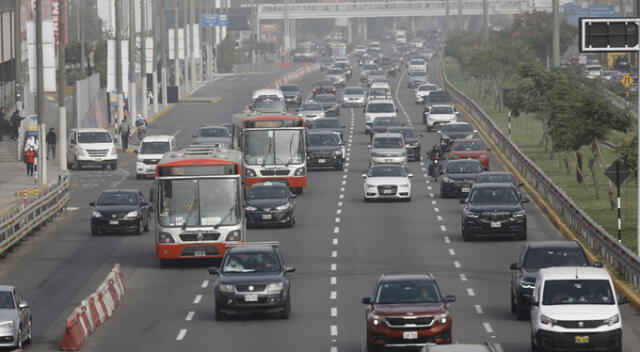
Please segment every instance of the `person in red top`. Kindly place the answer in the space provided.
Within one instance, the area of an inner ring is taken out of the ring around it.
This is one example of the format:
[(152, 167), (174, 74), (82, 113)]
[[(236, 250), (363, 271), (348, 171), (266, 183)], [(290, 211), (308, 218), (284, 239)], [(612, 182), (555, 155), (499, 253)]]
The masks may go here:
[(27, 176), (33, 176), (34, 170), (34, 165), (36, 157), (36, 153), (34, 147), (30, 146), (28, 150), (24, 153), (25, 162), (27, 166)]

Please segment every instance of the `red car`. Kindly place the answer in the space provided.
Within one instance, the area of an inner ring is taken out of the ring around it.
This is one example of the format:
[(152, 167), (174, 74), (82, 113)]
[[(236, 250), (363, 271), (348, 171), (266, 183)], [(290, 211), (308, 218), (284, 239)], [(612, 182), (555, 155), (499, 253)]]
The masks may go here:
[(450, 160), (463, 159), (474, 159), (480, 161), (485, 171), (489, 170), (490, 163), (489, 154), (491, 150), (481, 139), (459, 139), (454, 141), (450, 148), (447, 158)]
[(336, 88), (334, 84), (330, 81), (324, 80), (323, 81), (319, 81), (315, 82), (312, 86), (312, 96), (314, 99), (317, 95), (324, 94), (329, 94), (336, 95)]
[(412, 274), (408, 275), (382, 275), (378, 281), (372, 297), (364, 297), (361, 302), (367, 306), (366, 311), (367, 351), (377, 351), (385, 347), (416, 347), (423, 346), (428, 343), (447, 344), (452, 343), (452, 319), (448, 311), (449, 303), (456, 301), (455, 296), (449, 295), (442, 297), (437, 283), (431, 274)]

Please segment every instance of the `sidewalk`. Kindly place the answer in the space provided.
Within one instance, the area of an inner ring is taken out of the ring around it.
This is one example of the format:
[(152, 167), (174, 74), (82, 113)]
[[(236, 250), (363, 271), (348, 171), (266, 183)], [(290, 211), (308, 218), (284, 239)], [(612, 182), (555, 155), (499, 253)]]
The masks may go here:
[[(26, 164), (21, 161), (5, 161), (0, 163), (0, 213), (13, 203), (22, 199), (22, 193), (26, 188), (29, 194), (38, 189), (37, 185), (36, 178), (27, 176), (26, 171)], [(47, 175), (48, 185), (57, 182), (58, 178), (62, 173), (58, 165), (58, 160), (47, 160)]]

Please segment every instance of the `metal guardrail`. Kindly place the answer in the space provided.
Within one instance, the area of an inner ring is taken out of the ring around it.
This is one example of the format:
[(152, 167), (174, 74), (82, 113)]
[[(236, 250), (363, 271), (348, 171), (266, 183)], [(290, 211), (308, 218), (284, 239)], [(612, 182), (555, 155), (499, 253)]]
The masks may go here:
[(53, 217), (64, 209), (67, 205), (70, 199), (69, 180), (69, 175), (61, 175), (56, 183), (47, 188), (43, 193), (30, 199), (29, 204), (22, 206), (14, 206), (7, 211), (0, 215), (0, 256), (3, 255), (17, 243), (50, 221)]
[(536, 165), (506, 136), (489, 116), (483, 111), (481, 107), (450, 83), (447, 79), (444, 70), (440, 67), (441, 75), (445, 86), (457, 103), (470, 112), (476, 120), (490, 136), (507, 158), (509, 158), (513, 165), (546, 200), (551, 208), (562, 217), (571, 230), (587, 245), (592, 249), (594, 253), (606, 261), (619, 275), (623, 279), (636, 289), (640, 288), (640, 257), (621, 244), (587, 214), (558, 186)]

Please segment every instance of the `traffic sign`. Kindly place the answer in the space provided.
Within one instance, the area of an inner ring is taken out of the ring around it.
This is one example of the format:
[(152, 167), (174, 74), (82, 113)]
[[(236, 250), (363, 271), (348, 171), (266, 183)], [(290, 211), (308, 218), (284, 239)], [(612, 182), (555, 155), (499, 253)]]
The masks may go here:
[(201, 26), (204, 27), (215, 27), (218, 20), (218, 14), (202, 14), (201, 21)]
[(620, 159), (616, 159), (605, 171), (605, 175), (617, 186), (620, 186), (627, 178), (631, 172), (625, 164)]
[(625, 74), (620, 81), (626, 88), (629, 88), (632, 84), (634, 81), (634, 80), (629, 74)]
[(638, 35), (640, 24), (640, 19), (624, 18), (579, 18), (580, 42), (580, 52), (622, 52), (637, 51), (640, 49)]

